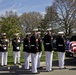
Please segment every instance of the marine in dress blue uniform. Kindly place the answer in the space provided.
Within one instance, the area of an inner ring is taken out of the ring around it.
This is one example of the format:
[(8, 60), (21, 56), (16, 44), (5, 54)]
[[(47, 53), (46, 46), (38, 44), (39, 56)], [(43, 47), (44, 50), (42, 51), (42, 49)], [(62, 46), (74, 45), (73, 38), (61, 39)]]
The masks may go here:
[(6, 37), (6, 33), (2, 33), (2, 38), (0, 40), (0, 49), (1, 61), (1, 66), (7, 65), (7, 61), (8, 51), (8, 47), (9, 43), (8, 45), (9, 42), (7, 38)]
[(44, 47), (46, 59), (46, 70), (48, 71), (52, 71), (52, 65), (53, 53), (53, 45), (52, 47), (53, 43), (52, 45), (53, 38), (51, 34), (51, 28), (48, 28), (47, 31), (47, 33), (44, 37)]
[(38, 60), (37, 69), (41, 69), (42, 67), (40, 65), (40, 60), (42, 53), (42, 42), (41, 35), (40, 34), (42, 33), (38, 31), (37, 33), (38, 41), (38, 51), (39, 49), (38, 56)]
[(58, 57), (59, 67), (60, 69), (64, 69), (65, 67), (64, 68), (65, 61), (64, 63), (65, 55), (65, 40), (63, 36), (64, 32), (58, 32), (59, 35), (58, 36), (56, 40), (56, 48), (58, 49), (56, 49), (58, 52)]
[(14, 58), (14, 63), (16, 66), (18, 60), (18, 64), (20, 64), (20, 47), (21, 43), (19, 35), (19, 33), (15, 33), (14, 36), (15, 36), (12, 41), (13, 50)]
[(33, 74), (38, 73), (37, 69), (38, 57), (38, 51), (39, 53), (38, 48), (38, 42), (37, 33), (38, 29), (33, 29), (33, 34), (30, 39), (31, 50), (31, 54), (32, 66), (32, 73), (35, 73)]
[(30, 34), (32, 33), (29, 32), (25, 34), (27, 35), (26, 36), (23, 41), (23, 46), (24, 58), (24, 68), (27, 70), (31, 68), (29, 68), (30, 56)]

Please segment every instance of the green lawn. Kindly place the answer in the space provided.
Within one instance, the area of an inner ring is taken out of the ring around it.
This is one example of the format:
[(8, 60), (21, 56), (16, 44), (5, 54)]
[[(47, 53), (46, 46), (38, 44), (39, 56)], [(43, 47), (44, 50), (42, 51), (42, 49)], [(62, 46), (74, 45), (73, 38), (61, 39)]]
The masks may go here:
[[(9, 48), (8, 49), (8, 65), (13, 65), (14, 61), (13, 55), (13, 51), (12, 46)], [(21, 59), (20, 60), (22, 64), (24, 61), (24, 57), (23, 50), (23, 46), (21, 44), (20, 54), (21, 52)]]
[[(14, 60), (13, 57), (12, 45), (8, 50), (8, 65), (13, 65)], [(22, 64), (24, 61), (24, 57), (23, 50), (23, 46), (21, 44), (21, 60), (20, 60)], [(42, 54), (41, 61), (45, 61), (45, 56), (44, 47), (42, 45), (42, 51), (43, 49)], [(53, 60), (57, 60), (57, 52), (55, 52), (54, 51)]]

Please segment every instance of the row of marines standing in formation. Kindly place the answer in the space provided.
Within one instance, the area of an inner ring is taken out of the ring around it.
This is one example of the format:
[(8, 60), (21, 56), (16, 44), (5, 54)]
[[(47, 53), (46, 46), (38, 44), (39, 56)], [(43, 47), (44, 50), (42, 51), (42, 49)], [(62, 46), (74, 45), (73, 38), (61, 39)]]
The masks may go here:
[[(39, 34), (38, 29), (33, 29), (33, 34), (30, 38), (29, 34), (30, 36), (30, 33), (26, 33), (26, 37), (23, 39), (23, 45), (24, 59), (24, 69), (28, 70), (29, 69), (30, 69), (29, 65), (29, 61), (30, 55), (31, 53), (31, 59), (32, 69), (32, 73), (38, 73), (37, 69), (39, 68), (43, 68), (41, 67), (40, 66), (40, 58), (42, 54), (42, 40), (40, 36), (40, 32)], [(52, 67), (53, 53), (53, 43), (52, 45), (53, 41), (53, 36), (51, 34), (51, 28), (47, 29), (47, 34), (45, 34), (43, 42), (44, 46), (45, 53), (46, 63), (46, 71), (52, 71)], [(54, 51), (58, 51), (58, 55), (59, 67), (61, 69), (65, 68), (64, 65), (65, 51), (65, 42), (63, 36), (60, 36), (64, 33), (62, 32), (58, 32), (59, 35), (56, 40), (56, 50)], [(2, 38), (0, 40), (0, 50), (1, 62), (1, 66), (7, 65), (8, 50), (8, 46), (9, 42), (7, 38), (6, 37), (6, 33), (2, 33)], [(20, 49), (21, 41), (18, 33), (15, 33), (15, 37), (12, 41), (13, 50), (14, 58), (14, 64), (18, 63), (17, 62), (17, 60), (19, 65), (20, 63), (20, 56), (21, 58), (20, 53)]]

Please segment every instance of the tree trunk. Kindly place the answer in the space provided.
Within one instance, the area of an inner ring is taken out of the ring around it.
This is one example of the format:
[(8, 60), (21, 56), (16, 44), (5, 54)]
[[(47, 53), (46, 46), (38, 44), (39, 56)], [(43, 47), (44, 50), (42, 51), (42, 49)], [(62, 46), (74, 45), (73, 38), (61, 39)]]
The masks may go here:
[(68, 30), (67, 32), (68, 28), (67, 26), (68, 26), (66, 22), (65, 23), (65, 34), (67, 37), (68, 34)]
[(68, 36), (72, 35), (71, 34), (71, 27), (69, 25)]

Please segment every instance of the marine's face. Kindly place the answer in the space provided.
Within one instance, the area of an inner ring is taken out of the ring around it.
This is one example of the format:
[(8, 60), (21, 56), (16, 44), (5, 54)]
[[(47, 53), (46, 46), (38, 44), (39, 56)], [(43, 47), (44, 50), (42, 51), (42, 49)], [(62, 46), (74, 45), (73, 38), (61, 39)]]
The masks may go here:
[(6, 39), (6, 36), (3, 36), (4, 39)]
[(18, 35), (15, 35), (16, 38), (18, 38)]
[(36, 31), (33, 32), (36, 36), (37, 32)]
[(48, 34), (51, 34), (51, 31), (48, 31)]
[(63, 37), (65, 35), (62, 34), (61, 36)]
[(59, 36), (63, 37), (63, 34), (59, 34)]
[(38, 38), (40, 38), (40, 34), (37, 34)]

